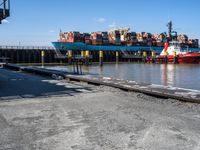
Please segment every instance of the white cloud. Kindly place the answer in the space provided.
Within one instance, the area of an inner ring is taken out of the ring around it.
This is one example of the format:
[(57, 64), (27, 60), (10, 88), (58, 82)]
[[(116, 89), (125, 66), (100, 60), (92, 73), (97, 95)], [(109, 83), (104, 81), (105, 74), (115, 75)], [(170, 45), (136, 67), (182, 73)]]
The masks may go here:
[(1, 21), (3, 22), (1, 23), (5, 23), (3, 24), (8, 23), (9, 23), (9, 21), (5, 19)]
[(49, 33), (54, 33), (56, 31), (54, 30), (49, 30)]
[(103, 23), (106, 22), (106, 19), (102, 17), (98, 18), (97, 19), (95, 18), (94, 20), (99, 23)]
[(112, 24), (108, 25), (109, 28), (113, 28), (117, 26), (116, 23), (117, 22), (112, 22)]

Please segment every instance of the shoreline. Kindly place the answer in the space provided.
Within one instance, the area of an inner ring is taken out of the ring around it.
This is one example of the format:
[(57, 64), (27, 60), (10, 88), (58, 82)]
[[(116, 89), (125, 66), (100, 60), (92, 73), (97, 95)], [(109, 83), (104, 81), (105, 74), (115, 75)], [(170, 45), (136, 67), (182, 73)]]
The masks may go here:
[(198, 90), (194, 90), (182, 88), (166, 86), (153, 84), (141, 83), (134, 81), (125, 80), (117, 79), (109, 77), (96, 77), (84, 75), (78, 75), (68, 72), (59, 71), (42, 68), (28, 67), (23, 67), (16, 65), (8, 64), (4, 67), (12, 70), (21, 71), (25, 72), (39, 75), (46, 76), (58, 79), (65, 79), (68, 81), (73, 81), (84, 82), (88, 84), (101, 85), (109, 86), (123, 90), (130, 91), (138, 92), (146, 94), (157, 97), (168, 98), (172, 98), (183, 101), (188, 102), (200, 103), (200, 91)]

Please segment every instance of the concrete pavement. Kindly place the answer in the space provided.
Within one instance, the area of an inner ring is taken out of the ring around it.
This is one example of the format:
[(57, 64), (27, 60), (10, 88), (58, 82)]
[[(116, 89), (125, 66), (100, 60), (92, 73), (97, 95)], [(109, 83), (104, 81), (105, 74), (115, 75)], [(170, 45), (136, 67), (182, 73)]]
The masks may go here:
[[(73, 95), (79, 93), (83, 90), (91, 91), (92, 89), (88, 87), (71, 85), (73, 86), (68, 85), (68, 86), (63, 85), (63, 86), (58, 85), (56, 84), (60, 81), (54, 80), (52, 80), (52, 78), (37, 76), (30, 74), (19, 72), (9, 70), (5, 69), (0, 69), (0, 100), (17, 99), (24, 98), (29, 97), (27, 98), (34, 97), (43, 97), (53, 95), (58, 95), (62, 94), (69, 95)], [(66, 81), (61, 81), (64, 82)]]
[[(0, 82), (6, 84), (6, 79), (8, 83), (7, 87), (13, 87), (10, 85), (15, 85), (15, 88), (28, 88), (22, 93), (6, 94), (6, 89), (4, 89), (5, 93), (1, 92), (1, 98), (4, 97), (0, 103), (0, 150), (34, 150), (38, 149), (47, 150), (127, 150), (131, 149), (142, 150), (200, 150), (200, 104), (185, 103), (171, 99), (161, 99), (134, 92), (126, 92), (116, 89), (103, 86), (98, 86), (88, 85), (81, 83), (68, 83), (62, 80), (55, 80), (48, 78), (40, 77), (28, 74), (11, 72), (7, 70), (1, 70)], [(31, 91), (32, 85), (41, 85), (36, 89)], [(33, 95), (31, 98), (24, 96), (28, 94)], [(9, 101), (5, 101), (7, 96)], [(2, 74), (7, 72), (8, 75)]]

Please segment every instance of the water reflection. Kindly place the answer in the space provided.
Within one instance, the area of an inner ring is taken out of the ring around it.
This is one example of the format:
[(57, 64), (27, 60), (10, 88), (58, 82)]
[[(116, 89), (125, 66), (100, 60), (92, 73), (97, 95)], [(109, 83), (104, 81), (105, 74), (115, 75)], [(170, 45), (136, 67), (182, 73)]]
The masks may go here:
[(172, 64), (163, 64), (159, 66), (161, 67), (161, 73), (162, 81), (161, 79), (162, 85), (169, 86), (174, 86), (176, 78), (176, 65)]
[[(177, 65), (171, 64), (104, 64), (103, 68), (98, 66), (98, 65), (95, 66), (83, 67), (83, 71), (86, 73), (89, 73), (93, 75), (102, 76), (113, 77), (128, 80), (135, 80), (135, 81), (148, 83), (159, 84), (167, 86), (173, 86), (192, 89), (196, 89), (200, 90), (200, 83), (199, 85), (200, 77), (200, 64), (175, 64)], [(71, 70), (69, 66), (64, 68), (59, 66), (60, 67), (51, 67), (51, 69), (64, 70)]]

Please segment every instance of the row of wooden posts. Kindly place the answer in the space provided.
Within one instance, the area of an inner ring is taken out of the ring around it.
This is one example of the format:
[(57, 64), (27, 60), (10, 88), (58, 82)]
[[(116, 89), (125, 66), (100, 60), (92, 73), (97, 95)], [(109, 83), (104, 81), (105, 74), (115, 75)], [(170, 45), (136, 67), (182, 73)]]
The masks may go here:
[[(73, 61), (76, 61), (78, 60), (81, 61), (79, 62), (84, 61), (84, 64), (89, 65), (90, 59), (93, 56), (91, 56), (89, 51), (88, 50), (84, 51), (81, 51), (81, 55), (79, 56), (75, 55), (77, 56), (73, 56), (73, 54), (72, 50), (68, 50), (70, 51), (67, 51), (66, 55), (67, 55), (68, 62), (69, 64), (73, 64)], [(99, 65), (102, 66), (103, 66), (103, 59), (104, 55), (103, 51), (99, 51)], [(42, 67), (45, 63), (45, 51), (41, 51), (41, 59)], [(120, 62), (119, 61), (119, 53), (120, 52), (116, 51), (116, 63)]]
[[(80, 56), (74, 55), (73, 54), (72, 50), (68, 50), (66, 54), (68, 61), (69, 65), (70, 64), (74, 63), (72, 62), (77, 60), (82, 61), (83, 61), (82, 63), (86, 64), (84, 65), (89, 65), (91, 57), (90, 52), (89, 50), (83, 51), (82, 49), (81, 54)], [(151, 56), (147, 56), (147, 52), (143, 50), (142, 57), (143, 62), (148, 63), (146, 62), (156, 63), (156, 56), (154, 51), (151, 51)], [(99, 50), (99, 65), (102, 66), (103, 66), (103, 63), (104, 53), (102, 49), (100, 52)], [(41, 55), (42, 59), (41, 57), (42, 65), (46, 64), (45, 63), (45, 51), (41, 51)], [(114, 52), (116, 53), (116, 63), (119, 63), (119, 53), (120, 55), (119, 51)], [(161, 63), (168, 63), (168, 53), (166, 53), (165, 56), (164, 62)], [(176, 53), (174, 53), (174, 63), (178, 63), (178, 59)]]

